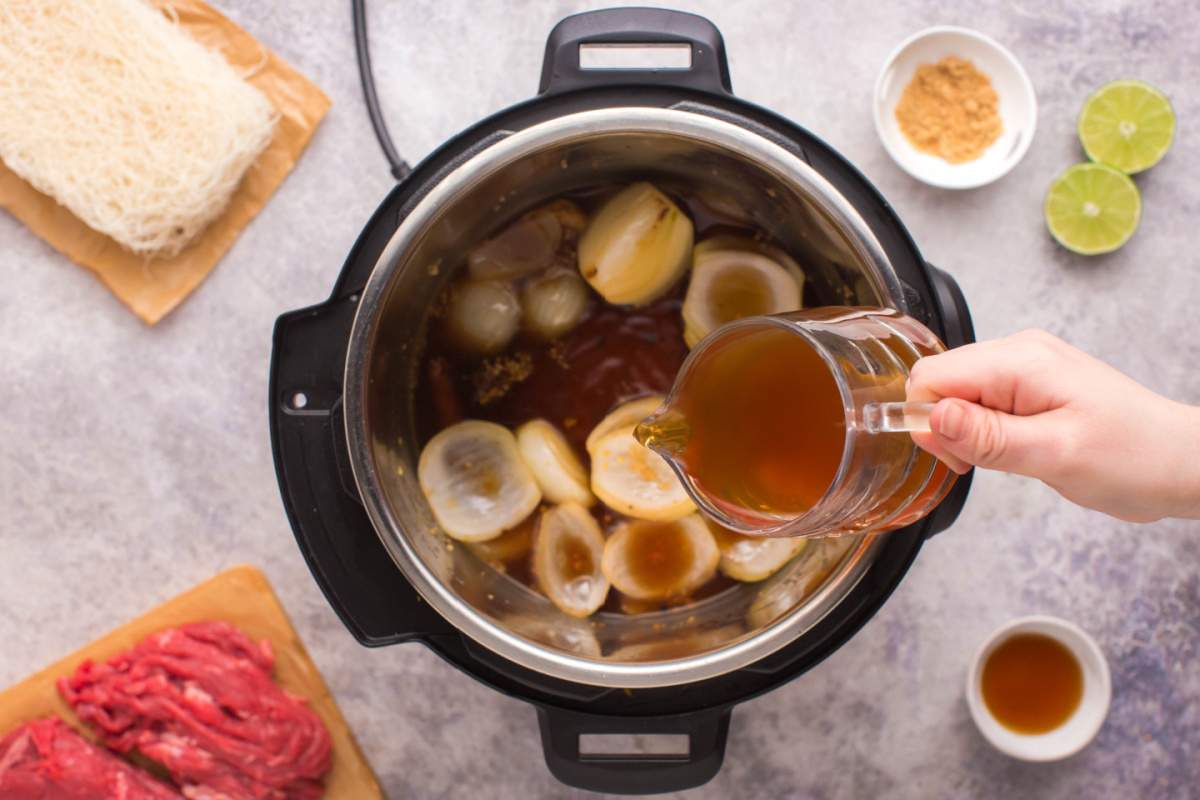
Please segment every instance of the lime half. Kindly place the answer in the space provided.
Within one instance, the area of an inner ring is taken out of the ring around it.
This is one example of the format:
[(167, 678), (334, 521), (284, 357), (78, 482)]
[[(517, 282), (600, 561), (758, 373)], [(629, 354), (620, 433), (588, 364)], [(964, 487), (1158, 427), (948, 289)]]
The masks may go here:
[(1112, 166), (1128, 174), (1140, 172), (1153, 166), (1166, 154), (1173, 140), (1176, 124), (1175, 114), (1167, 97), (1159, 90), (1140, 81), (1120, 80), (1105, 85), (1097, 90), (1086, 100), (1078, 122), (1078, 131), (1084, 150), (1091, 160)]
[(1128, 175), (1105, 164), (1085, 163), (1070, 167), (1053, 181), (1045, 198), (1044, 213), (1050, 233), (1065, 248), (1083, 255), (1094, 255), (1114, 251), (1126, 243), (1136, 230), (1141, 216), (1141, 200), (1137, 187)]

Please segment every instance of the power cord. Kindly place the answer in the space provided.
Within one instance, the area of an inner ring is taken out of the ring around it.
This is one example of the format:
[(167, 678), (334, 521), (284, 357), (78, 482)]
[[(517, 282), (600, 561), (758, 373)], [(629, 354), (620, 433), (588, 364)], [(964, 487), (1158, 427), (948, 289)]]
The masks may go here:
[(399, 181), (404, 179), (411, 171), (410, 165), (398, 154), (387, 130), (376, 91), (370, 62), (365, 7), (365, 0), (351, 0), (357, 62), (365, 101), (373, 129), (390, 167), (391, 174)]

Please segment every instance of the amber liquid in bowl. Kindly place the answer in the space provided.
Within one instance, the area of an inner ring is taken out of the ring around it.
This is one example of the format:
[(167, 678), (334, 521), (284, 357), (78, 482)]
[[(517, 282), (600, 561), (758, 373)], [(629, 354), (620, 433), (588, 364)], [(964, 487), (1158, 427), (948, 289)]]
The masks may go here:
[(1079, 662), (1067, 647), (1055, 639), (1042, 634), (1024, 633), (1014, 635), (1000, 643), (989, 655), (982, 670), (981, 690), (984, 703), (993, 717), (1005, 727), (1022, 734), (1041, 734), (1054, 730), (1069, 720), (1081, 703), (1083, 692), (1083, 674)]

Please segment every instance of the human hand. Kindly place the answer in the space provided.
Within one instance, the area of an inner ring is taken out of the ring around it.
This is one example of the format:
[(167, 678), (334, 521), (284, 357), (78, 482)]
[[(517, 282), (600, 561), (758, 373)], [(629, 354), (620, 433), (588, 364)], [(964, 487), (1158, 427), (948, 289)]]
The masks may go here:
[(936, 403), (931, 418), (932, 433), (913, 434), (914, 441), (958, 472), (979, 466), (1038, 478), (1075, 503), (1128, 521), (1145, 522), (1168, 516), (1200, 517), (1200, 409), (1177, 403), (1152, 392), (1115, 369), (1043, 331), (1031, 330), (1001, 339), (969, 345), (917, 361), (908, 381), (908, 401)]

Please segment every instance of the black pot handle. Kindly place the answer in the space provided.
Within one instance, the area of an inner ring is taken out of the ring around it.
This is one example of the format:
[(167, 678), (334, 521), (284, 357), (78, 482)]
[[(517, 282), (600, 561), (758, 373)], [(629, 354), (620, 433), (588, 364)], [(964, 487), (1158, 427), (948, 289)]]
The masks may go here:
[(401, 577), (360, 502), (348, 461), (341, 410), (344, 351), (358, 298), (355, 294), (281, 316), (276, 322), (270, 371), (269, 416), (274, 457), (283, 503), (302, 554), (326, 598), (347, 628), (365, 646), (382, 646), (453, 630)]
[[(951, 275), (931, 264), (927, 264), (938, 312), (943, 322), (943, 341), (951, 348), (975, 342), (975, 333), (969, 310), (963, 292)], [(974, 469), (958, 478), (956, 484), (929, 517), (925, 529), (928, 538), (950, 527), (960, 513), (966, 501), (973, 478)]]
[[(564, 19), (555, 26), (548, 37), (538, 94), (555, 94), (597, 86), (636, 85), (674, 86), (719, 94), (731, 94), (731, 84), (722, 35), (713, 23), (698, 15), (664, 9), (642, 8), (614, 8), (577, 14)], [(689, 45), (690, 61), (688, 67), (618, 67), (585, 68), (581, 63), (581, 46)]]
[(948, 347), (952, 348), (975, 342), (975, 332), (969, 310), (963, 292), (955, 280), (950, 274), (931, 264), (927, 263), (934, 295), (934, 300), (943, 323), (944, 333), (943, 340)]
[[(678, 716), (655, 718), (629, 718), (590, 715), (551, 707), (538, 707), (538, 714), (544, 753), (548, 768), (557, 779), (568, 785), (592, 791), (622, 794), (649, 794), (679, 791), (705, 784), (718, 773), (723, 760), (732, 709), (719, 709)], [(673, 734), (687, 736), (687, 752), (674, 755), (608, 754), (601, 752), (581, 752), (581, 735), (642, 735), (646, 734)]]
[(929, 515), (925, 523), (925, 538), (927, 539), (949, 528), (955, 521), (965, 505), (974, 476), (974, 468), (966, 473), (959, 476), (955, 484), (934, 510)]

